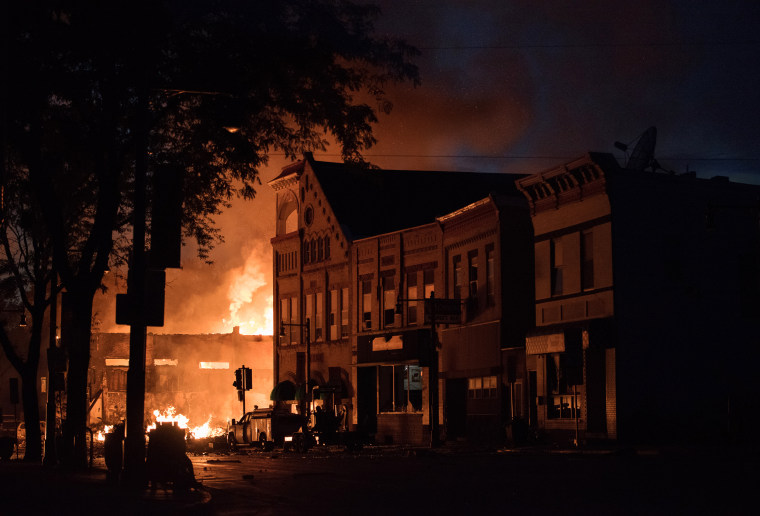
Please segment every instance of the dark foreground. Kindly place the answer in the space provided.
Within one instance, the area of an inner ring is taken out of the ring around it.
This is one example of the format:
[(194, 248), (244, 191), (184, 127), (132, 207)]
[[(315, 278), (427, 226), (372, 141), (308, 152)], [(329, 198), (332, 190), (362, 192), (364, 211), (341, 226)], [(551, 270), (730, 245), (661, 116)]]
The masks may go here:
[(472, 514), (478, 511), (544, 514), (753, 514), (759, 453), (737, 448), (678, 448), (574, 451), (545, 449), (499, 450), (478, 450), (448, 447), (436, 450), (379, 447), (352, 454), (336, 449), (318, 449), (305, 454), (247, 451), (239, 453), (191, 456), (201, 488), (179, 495), (161, 489), (136, 492), (107, 484), (101, 460), (91, 472), (75, 474), (14, 461), (0, 463), (0, 514), (96, 514), (104, 516), (120, 514), (261, 514), (284, 515), (307, 514)]

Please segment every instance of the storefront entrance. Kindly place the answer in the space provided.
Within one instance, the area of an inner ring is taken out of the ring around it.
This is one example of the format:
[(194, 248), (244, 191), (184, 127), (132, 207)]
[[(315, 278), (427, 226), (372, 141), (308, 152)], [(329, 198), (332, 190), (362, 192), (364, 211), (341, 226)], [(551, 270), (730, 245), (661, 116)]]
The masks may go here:
[(456, 379), (448, 379), (446, 382), (446, 412), (445, 416), (446, 432), (447, 439), (452, 440), (466, 437), (466, 422), (467, 392), (468, 386), (466, 378), (458, 378)]

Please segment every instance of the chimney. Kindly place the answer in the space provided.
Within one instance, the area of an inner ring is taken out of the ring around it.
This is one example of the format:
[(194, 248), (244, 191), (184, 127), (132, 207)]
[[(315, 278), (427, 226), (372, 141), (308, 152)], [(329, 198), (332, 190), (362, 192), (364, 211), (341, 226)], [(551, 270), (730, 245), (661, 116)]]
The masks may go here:
[(240, 326), (234, 326), (232, 332), (233, 335), (240, 335)]

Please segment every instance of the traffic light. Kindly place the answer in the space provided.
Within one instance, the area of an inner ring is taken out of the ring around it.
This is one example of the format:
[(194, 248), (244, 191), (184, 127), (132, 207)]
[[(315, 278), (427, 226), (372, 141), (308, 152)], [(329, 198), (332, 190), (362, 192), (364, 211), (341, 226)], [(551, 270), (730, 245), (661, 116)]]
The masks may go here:
[(250, 368), (244, 368), (245, 374), (245, 385), (244, 383), (245, 390), (251, 390), (252, 386), (252, 369)]
[(232, 386), (236, 387), (236, 389), (240, 391), (244, 388), (243, 384), (242, 373), (241, 369), (236, 369), (235, 372), (235, 381)]

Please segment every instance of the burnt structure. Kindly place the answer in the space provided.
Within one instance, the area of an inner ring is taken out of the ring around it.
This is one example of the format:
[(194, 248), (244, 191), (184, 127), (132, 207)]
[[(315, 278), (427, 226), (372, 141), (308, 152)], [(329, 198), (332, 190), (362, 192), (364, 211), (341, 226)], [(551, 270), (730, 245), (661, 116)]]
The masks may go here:
[[(236, 369), (243, 365), (252, 369), (253, 388), (246, 393), (248, 405), (268, 406), (272, 380), (271, 336), (240, 335), (237, 326), (230, 334), (148, 334), (146, 350), (146, 375), (145, 418), (146, 424), (152, 423), (154, 410), (164, 411), (170, 406), (190, 419), (190, 424), (196, 426), (204, 424), (211, 415), (221, 425), (226, 419), (239, 417), (242, 413), (242, 404), (233, 385)], [(90, 394), (90, 426), (95, 428), (103, 424), (113, 425), (124, 419), (126, 407), (126, 381), (129, 351), (129, 333), (95, 333), (92, 338), (90, 367), (88, 382)]]

